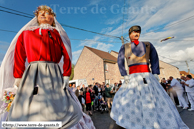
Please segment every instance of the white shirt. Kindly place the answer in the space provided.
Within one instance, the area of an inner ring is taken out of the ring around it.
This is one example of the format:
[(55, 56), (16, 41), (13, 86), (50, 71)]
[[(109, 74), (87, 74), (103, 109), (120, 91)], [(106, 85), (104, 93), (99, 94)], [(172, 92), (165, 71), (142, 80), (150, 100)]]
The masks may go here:
[(72, 90), (75, 94), (75, 92), (77, 88), (75, 87), (74, 89), (72, 86)]
[(171, 85), (175, 91), (178, 90), (183, 90), (183, 88), (179, 81), (173, 78), (171, 82)]
[(187, 79), (186, 84), (189, 84), (189, 88), (188, 86), (185, 86), (186, 93), (187, 92), (194, 92), (194, 80), (192, 79), (189, 80), (188, 81)]

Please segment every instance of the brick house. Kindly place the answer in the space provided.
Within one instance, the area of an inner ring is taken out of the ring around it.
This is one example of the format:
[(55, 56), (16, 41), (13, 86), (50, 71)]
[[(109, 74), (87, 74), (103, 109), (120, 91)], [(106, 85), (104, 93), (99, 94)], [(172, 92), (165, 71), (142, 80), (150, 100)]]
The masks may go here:
[[(189, 74), (188, 72), (184, 71), (180, 71), (180, 76), (185, 76)], [(190, 73), (190, 74), (192, 77), (193, 78), (194, 78), (194, 74)]]
[[(74, 68), (74, 76), (73, 80), (77, 79), (81, 79), (85, 78), (87, 80), (88, 84), (93, 84), (93, 82), (97, 82), (101, 83), (104, 82), (112, 84), (119, 81), (124, 78), (120, 75), (120, 73), (117, 62), (118, 52), (112, 51), (110, 53), (99, 50), (86, 46), (85, 45), (80, 55)], [(170, 76), (172, 76), (175, 78), (180, 78), (180, 76), (179, 69), (176, 67), (167, 63), (160, 61), (160, 73), (161, 73), (159, 77), (162, 78), (164, 77), (167, 78)]]

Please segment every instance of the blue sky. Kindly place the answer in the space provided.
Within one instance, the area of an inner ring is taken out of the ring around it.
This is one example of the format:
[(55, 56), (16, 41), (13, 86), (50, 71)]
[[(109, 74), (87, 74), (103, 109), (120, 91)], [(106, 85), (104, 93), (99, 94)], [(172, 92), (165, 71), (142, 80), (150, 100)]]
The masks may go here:
[[(120, 37), (123, 36), (128, 40), (129, 40), (127, 33), (129, 28), (133, 25), (140, 25), (142, 28), (142, 33), (140, 37), (140, 41), (150, 41), (156, 48), (158, 52), (160, 60), (171, 64), (178, 67), (180, 71), (187, 71), (187, 69), (185, 61), (187, 60), (191, 71), (194, 73), (194, 34), (193, 21), (194, 23), (194, 10), (192, 6), (194, 2), (193, 0), (140, 0), (79, 0), (64, 1), (56, 0), (57, 1), (49, 0), (0, 0), (0, 10), (11, 11), (1, 7), (13, 9), (22, 12), (33, 15), (33, 13), (39, 5), (48, 5), (54, 10), (57, 16), (57, 20), (61, 23), (75, 27), (104, 34)], [(75, 64), (84, 46), (87, 46), (102, 50), (107, 52), (113, 50), (118, 52), (122, 44), (118, 38), (108, 37), (66, 27), (64, 27), (71, 41), (72, 47), (73, 58), (72, 62)], [(24, 17), (7, 13), (0, 11), (1, 20), (0, 21), (0, 29), (13, 31), (17, 32), (31, 19)], [(0, 62), (2, 61), (4, 56), (11, 41), (14, 37), (16, 33), (0, 31)], [(161, 43), (160, 40), (173, 35), (175, 38)]]

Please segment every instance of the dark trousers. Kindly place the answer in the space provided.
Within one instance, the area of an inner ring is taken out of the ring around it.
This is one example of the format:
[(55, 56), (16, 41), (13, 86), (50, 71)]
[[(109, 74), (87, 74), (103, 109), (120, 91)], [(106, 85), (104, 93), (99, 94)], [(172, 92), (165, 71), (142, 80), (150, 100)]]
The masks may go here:
[(86, 106), (86, 111), (91, 111), (91, 103), (87, 103)]

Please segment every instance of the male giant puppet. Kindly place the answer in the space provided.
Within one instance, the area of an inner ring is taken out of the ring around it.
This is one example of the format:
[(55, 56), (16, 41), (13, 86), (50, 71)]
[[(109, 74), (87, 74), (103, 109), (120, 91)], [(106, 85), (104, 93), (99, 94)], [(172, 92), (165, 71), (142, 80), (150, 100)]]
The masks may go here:
[[(189, 129), (183, 122), (175, 106), (163, 88), (158, 81), (159, 67), (159, 61), (158, 56), (156, 50), (152, 44), (148, 42), (144, 42), (138, 41), (141, 31), (141, 26), (132, 26), (129, 30), (129, 37), (132, 43), (127, 43), (121, 46), (118, 57), (118, 63), (121, 75), (124, 76), (124, 82), (121, 87), (116, 94), (114, 98), (111, 113), (111, 117), (115, 120), (117, 124), (125, 128), (130, 129)], [(128, 76), (125, 67), (125, 57), (129, 68), (129, 74)], [(149, 66), (149, 62), (151, 64), (152, 74), (150, 71)]]
[[(14, 86), (17, 92), (10, 110), (6, 119), (8, 121), (62, 121), (62, 128), (69, 129), (69, 128), (76, 129), (95, 129), (90, 117), (83, 113), (81, 109), (81, 106), (75, 95), (68, 87), (68, 83), (71, 72), (71, 45), (68, 37), (65, 31), (57, 21), (55, 17), (55, 14), (51, 8), (47, 6), (39, 6), (35, 13), (35, 17), (26, 25), (20, 30), (13, 40), (4, 58), (1, 69), (0, 78), (1, 93), (8, 88)], [(63, 55), (63, 74), (58, 65)], [(27, 61), (29, 64), (25, 69), (25, 64)], [(9, 69), (5, 69), (8, 67), (9, 65)], [(3, 115), (1, 117), (3, 120)]]

